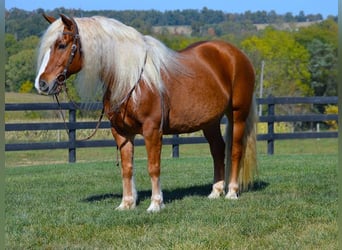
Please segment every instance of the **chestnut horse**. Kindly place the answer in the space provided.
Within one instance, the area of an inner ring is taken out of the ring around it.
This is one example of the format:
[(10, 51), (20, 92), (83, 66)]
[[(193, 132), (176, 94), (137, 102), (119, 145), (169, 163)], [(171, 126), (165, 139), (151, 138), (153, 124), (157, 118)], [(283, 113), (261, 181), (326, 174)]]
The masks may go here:
[[(65, 87), (65, 81), (70, 75), (78, 73), (78, 88), (81, 96), (90, 99), (100, 87), (103, 91), (104, 112), (111, 124), (111, 130), (120, 151), (122, 169), (123, 195), (119, 210), (133, 209), (136, 205), (137, 197), (133, 174), (134, 139), (136, 134), (141, 134), (144, 138), (148, 160), (148, 171), (151, 179), (152, 189), (151, 203), (147, 211), (158, 211), (164, 207), (163, 198), (160, 182), (160, 165), (163, 134), (178, 134), (202, 130), (209, 144), (214, 166), (214, 181), (209, 198), (216, 198), (226, 193), (226, 185), (228, 181), (228, 191), (225, 198), (237, 200), (239, 192), (245, 189), (251, 184), (256, 164), (255, 102), (253, 97), (255, 77), (254, 69), (245, 54), (232, 45), (221, 41), (198, 42), (179, 52), (173, 51), (151, 36), (144, 36), (133, 28), (113, 19), (98, 16), (87, 18), (70, 18), (64, 15), (57, 19), (43, 15), (51, 24), (42, 38), (38, 57), (38, 70), (35, 86), (40, 94), (49, 95), (58, 95)], [(225, 142), (221, 136), (220, 121), (225, 114), (228, 119)]]

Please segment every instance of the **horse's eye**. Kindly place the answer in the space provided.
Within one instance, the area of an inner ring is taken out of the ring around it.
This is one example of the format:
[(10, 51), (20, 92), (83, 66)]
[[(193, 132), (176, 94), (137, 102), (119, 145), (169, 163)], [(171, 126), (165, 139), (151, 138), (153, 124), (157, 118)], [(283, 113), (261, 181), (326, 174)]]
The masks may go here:
[(66, 44), (59, 44), (58, 46), (58, 50), (59, 48), (61, 50), (66, 48)]

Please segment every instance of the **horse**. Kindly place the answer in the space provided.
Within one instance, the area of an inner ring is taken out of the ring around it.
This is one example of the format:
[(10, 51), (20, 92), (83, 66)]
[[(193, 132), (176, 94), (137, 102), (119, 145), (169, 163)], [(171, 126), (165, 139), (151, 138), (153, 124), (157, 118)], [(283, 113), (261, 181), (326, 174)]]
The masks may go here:
[[(208, 141), (214, 167), (214, 173), (212, 190), (208, 197), (212, 199), (224, 196), (228, 199), (236, 199), (252, 185), (257, 167), (256, 154), (256, 107), (254, 95), (255, 74), (253, 66), (247, 56), (232, 44), (217, 40), (197, 42), (180, 51), (174, 51), (152, 36), (142, 34), (135, 29), (116, 20), (99, 16), (75, 18), (61, 14), (59, 19), (44, 14), (45, 18), (50, 24), (41, 39), (38, 51), (37, 68), (35, 87), (40, 95), (57, 95), (65, 89), (67, 78), (74, 74), (78, 75), (76, 85), (80, 94), (85, 100), (93, 97), (98, 89), (102, 90), (104, 112), (110, 123), (112, 133), (120, 153), (122, 185), (122, 200), (117, 209), (121, 211), (136, 208), (137, 198), (133, 172), (134, 139), (137, 134), (143, 135), (147, 154), (147, 165), (151, 183), (151, 203), (146, 211), (157, 212), (164, 208), (163, 196), (160, 182), (162, 141), (163, 135), (188, 133), (201, 130)], [(221, 133), (221, 120), (225, 115), (228, 120), (224, 139)]]

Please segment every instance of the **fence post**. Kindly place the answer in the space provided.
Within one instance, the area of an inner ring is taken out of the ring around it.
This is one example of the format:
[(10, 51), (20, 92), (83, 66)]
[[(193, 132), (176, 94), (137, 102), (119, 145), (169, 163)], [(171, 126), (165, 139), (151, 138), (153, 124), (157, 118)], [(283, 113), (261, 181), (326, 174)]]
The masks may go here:
[(269, 103), (268, 106), (268, 116), (273, 118), (268, 123), (268, 134), (269, 138), (267, 141), (267, 149), (268, 155), (273, 155), (274, 153), (274, 118), (273, 120), (275, 113), (275, 104), (273, 103)]
[[(179, 143), (177, 142), (178, 143), (173, 143), (172, 146), (172, 157), (175, 158), (179, 158)], [(173, 134), (173, 139), (176, 140), (178, 140), (179, 136), (180, 135), (176, 134), (174, 136)]]
[[(73, 125), (73, 129), (72, 127), (71, 130), (69, 126), (69, 163), (75, 163), (76, 161), (76, 130)], [(69, 125), (76, 122), (76, 111), (75, 107), (71, 107), (70, 105), (69, 110)]]

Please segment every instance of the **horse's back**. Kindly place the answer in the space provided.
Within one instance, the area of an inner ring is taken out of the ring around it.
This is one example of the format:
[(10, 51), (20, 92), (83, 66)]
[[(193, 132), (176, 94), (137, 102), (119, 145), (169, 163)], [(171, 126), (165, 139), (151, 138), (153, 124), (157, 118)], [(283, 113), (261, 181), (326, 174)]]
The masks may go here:
[[(234, 99), (239, 99), (244, 92), (251, 92), (251, 94), (245, 93), (244, 95), (247, 99), (251, 99), (252, 94), (254, 87), (254, 71), (252, 66), (245, 54), (232, 45), (221, 41), (209, 41), (196, 43), (179, 52), (181, 62), (184, 67), (184, 73), (176, 72), (169, 77), (166, 82), (168, 91), (170, 105), (169, 122), (172, 132), (180, 130), (183, 132), (189, 132), (187, 127), (192, 130), (200, 129), (209, 123), (221, 118), (226, 111), (231, 99), (234, 104)], [(188, 125), (185, 127), (185, 120)]]
[(253, 67), (250, 61), (246, 55), (240, 49), (233, 45), (223, 41), (215, 40), (213, 41), (207, 41), (195, 43), (179, 52), (185, 54), (189, 54), (190, 57), (194, 56), (199, 59), (202, 63), (206, 63), (215, 73), (220, 73), (223, 77), (222, 81), (227, 83), (228, 80), (231, 84), (235, 84), (239, 77), (245, 76), (251, 79), (246, 79), (249, 84), (254, 85), (254, 75), (255, 75)]

